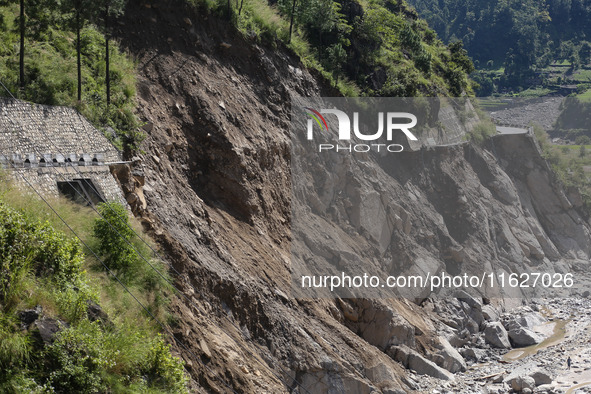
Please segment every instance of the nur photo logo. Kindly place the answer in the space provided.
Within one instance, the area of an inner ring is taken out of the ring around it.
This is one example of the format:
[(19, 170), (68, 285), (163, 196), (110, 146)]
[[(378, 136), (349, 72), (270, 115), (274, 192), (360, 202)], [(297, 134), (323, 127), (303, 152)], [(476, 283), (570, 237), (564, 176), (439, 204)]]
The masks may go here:
[[(417, 118), (414, 114), (406, 112), (379, 112), (373, 114), (375, 120), (377, 115), (377, 132), (369, 131), (369, 127), (364, 127), (372, 114), (365, 111), (362, 116), (356, 111), (350, 113), (337, 109), (324, 109), (317, 110), (310, 107), (303, 107), (307, 117), (307, 140), (314, 140), (314, 129), (330, 134), (329, 128), (337, 131), (338, 140), (333, 143), (318, 143), (318, 152), (328, 151), (363, 152), (375, 151), (380, 152), (402, 152), (405, 147), (396, 143), (392, 143), (395, 132), (402, 132), (409, 141), (418, 141), (417, 137), (409, 130), (417, 125)], [(351, 141), (352, 137), (351, 130), (356, 139), (369, 142), (357, 144), (353, 143), (347, 145), (339, 144), (338, 141)], [(385, 135), (386, 143), (377, 143)]]

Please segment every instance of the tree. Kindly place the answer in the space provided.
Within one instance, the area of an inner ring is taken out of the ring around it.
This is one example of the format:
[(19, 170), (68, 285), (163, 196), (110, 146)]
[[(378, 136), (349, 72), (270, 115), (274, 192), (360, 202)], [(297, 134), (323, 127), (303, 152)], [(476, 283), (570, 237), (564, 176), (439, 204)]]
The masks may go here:
[(82, 86), (81, 51), (81, 37), (80, 39), (81, 32), (86, 22), (96, 15), (98, 8), (98, 3), (90, 0), (66, 0), (61, 4), (66, 12), (73, 12), (70, 22), (76, 33), (77, 70), (77, 100), (80, 102), (82, 98)]
[(107, 107), (109, 106), (111, 101), (110, 86), (110, 52), (109, 48), (110, 36), (110, 21), (112, 17), (117, 17), (123, 13), (127, 0), (101, 0), (100, 5), (103, 11), (96, 14), (98, 16), (102, 16), (104, 29), (105, 41), (105, 66), (106, 72), (105, 76), (106, 88), (106, 99)]
[(342, 73), (342, 65), (346, 62), (347, 54), (341, 43), (337, 43), (328, 48), (327, 51), (328, 57), (327, 62), (331, 71), (332, 71), (336, 78), (336, 82), (337, 84)]
[(289, 36), (288, 42), (290, 43), (291, 41), (293, 27), (296, 4), (297, 0), (293, 0), (291, 12), (290, 17)]
[(20, 30), (20, 43), (19, 66), (19, 86), (22, 91), (24, 88), (24, 61), (25, 39), (25, 5), (24, 0), (20, 0), (20, 16), (19, 20)]
[(585, 65), (587, 65), (591, 60), (591, 45), (588, 41), (584, 41), (581, 46), (579, 53), (579, 55), (581, 62)]

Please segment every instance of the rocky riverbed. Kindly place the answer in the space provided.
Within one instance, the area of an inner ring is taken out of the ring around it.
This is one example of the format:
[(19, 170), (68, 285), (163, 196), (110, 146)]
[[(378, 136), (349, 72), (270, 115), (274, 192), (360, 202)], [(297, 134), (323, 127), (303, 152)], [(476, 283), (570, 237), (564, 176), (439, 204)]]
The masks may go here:
[(524, 99), (525, 98), (511, 99), (506, 99), (505, 106), (490, 112), (491, 117), (499, 124), (506, 125), (512, 125), (520, 127), (527, 127), (532, 122), (539, 124), (547, 131), (551, 130), (554, 123), (560, 114), (563, 97), (545, 97), (547, 98)]
[[(591, 301), (586, 298), (563, 298), (565, 299), (536, 300), (505, 315), (500, 316), (499, 320), (506, 327), (511, 328), (516, 324), (522, 324), (521, 328), (540, 342), (530, 346), (508, 350), (491, 347), (489, 341), (483, 341), (481, 337), (472, 337), (471, 349), (465, 346), (459, 350), (468, 362), (468, 368), (465, 372), (457, 373), (452, 380), (444, 381), (421, 375), (411, 375), (409, 379), (418, 392), (429, 393), (506, 393), (510, 392), (533, 393), (572, 393), (591, 392)], [(567, 365), (567, 359), (570, 355), (572, 361), (570, 370)]]

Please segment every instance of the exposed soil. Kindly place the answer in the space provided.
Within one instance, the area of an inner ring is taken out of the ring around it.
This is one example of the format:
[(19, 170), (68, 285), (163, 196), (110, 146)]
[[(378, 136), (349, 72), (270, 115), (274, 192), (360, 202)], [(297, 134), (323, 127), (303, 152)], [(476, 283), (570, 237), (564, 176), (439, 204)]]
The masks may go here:
[[(443, 336), (479, 335), (486, 323), (481, 313), (474, 321), (467, 303), (449, 299), (450, 314), (426, 307), (425, 296), (416, 300), (294, 299), (289, 297), (291, 285), (291, 186), (290, 93), (305, 96), (335, 95), (334, 91), (308, 72), (286, 49), (273, 50), (242, 38), (223, 21), (186, 8), (183, 1), (130, 2), (120, 26), (119, 41), (138, 61), (139, 114), (146, 123), (147, 138), (135, 170), (145, 176), (144, 194), (148, 209), (136, 211), (176, 271), (175, 281), (187, 299), (173, 299), (175, 337), (190, 350), (175, 346), (187, 363), (195, 392), (299, 392), (403, 393), (418, 387), (405, 363), (393, 360), (401, 345), (412, 349), (415, 359), (429, 361), (439, 373), (448, 359), (440, 355)], [(570, 269), (571, 259), (584, 271), (589, 251), (589, 229), (572, 203), (559, 191), (532, 141), (522, 135), (494, 143), (500, 160), (488, 149), (467, 145), (421, 150), (389, 162), (368, 161), (365, 165), (376, 175), (367, 181), (360, 167), (352, 167), (345, 183), (354, 189), (362, 202), (369, 193), (384, 196), (385, 210), (392, 221), (391, 248), (381, 258), (396, 265), (440, 269), (491, 266), (514, 271), (526, 265), (547, 269)], [(339, 246), (375, 252), (375, 242), (360, 235), (365, 231), (358, 225)], [(328, 212), (318, 212), (327, 233), (337, 233), (340, 219)], [(497, 309), (509, 308), (510, 300), (495, 300)], [(315, 162), (303, 160), (312, 179)], [(318, 190), (310, 188), (308, 198), (320, 200)], [(339, 249), (324, 242), (318, 247)]]

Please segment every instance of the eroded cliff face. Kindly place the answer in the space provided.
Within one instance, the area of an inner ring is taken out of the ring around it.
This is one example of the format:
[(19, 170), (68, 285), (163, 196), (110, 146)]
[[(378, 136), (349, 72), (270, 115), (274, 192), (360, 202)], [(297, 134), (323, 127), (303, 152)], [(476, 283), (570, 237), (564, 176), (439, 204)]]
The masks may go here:
[[(289, 112), (290, 93), (306, 96), (333, 95), (286, 50), (271, 51), (242, 39), (213, 17), (205, 18), (186, 9), (181, 2), (150, 1), (145, 4), (130, 2), (120, 33), (121, 42), (139, 61), (139, 110), (148, 134), (136, 171), (143, 171), (146, 208), (136, 209), (178, 273), (177, 285), (190, 301), (174, 300), (175, 336), (190, 347), (193, 354), (178, 348), (194, 378), (196, 391), (281, 392), (407, 392), (414, 384), (406, 375), (406, 366), (445, 379), (465, 367), (453, 346), (460, 346), (467, 335), (482, 335), (488, 315), (482, 313), (482, 300), (469, 297), (451, 302), (412, 302), (406, 299), (339, 299), (299, 300), (291, 298), (291, 204)], [(482, 148), (468, 144), (431, 148), (403, 154), (388, 162), (367, 161), (373, 175), (370, 183), (355, 165), (338, 176), (328, 194), (338, 197), (338, 187), (351, 187), (357, 201), (330, 200), (343, 210), (327, 211), (327, 205), (319, 204), (312, 220), (320, 218), (327, 234), (340, 233), (344, 222), (352, 229), (340, 245), (331, 244), (334, 253), (362, 253), (393, 266), (416, 270), (459, 272), (469, 266), (514, 270), (528, 264), (550, 270), (571, 269), (569, 260), (586, 259), (589, 254), (589, 226), (577, 211), (576, 196), (567, 198), (554, 181), (530, 136), (515, 136), (508, 139), (494, 138), (494, 146)], [(381, 204), (385, 213), (379, 235), (361, 219), (359, 210), (376, 208), (370, 205)], [(301, 157), (303, 171), (314, 172), (314, 162)], [(327, 198), (311, 188), (307, 198), (321, 200)]]

